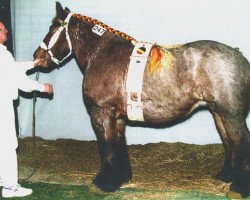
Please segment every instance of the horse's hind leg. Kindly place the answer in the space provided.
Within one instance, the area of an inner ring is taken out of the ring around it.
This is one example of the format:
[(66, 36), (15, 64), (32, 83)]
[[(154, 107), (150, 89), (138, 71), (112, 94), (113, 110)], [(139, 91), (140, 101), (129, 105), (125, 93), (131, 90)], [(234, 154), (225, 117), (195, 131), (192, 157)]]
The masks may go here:
[(230, 138), (227, 132), (223, 123), (222, 119), (219, 114), (213, 111), (213, 114), (215, 122), (217, 128), (224, 147), (225, 153), (224, 159), (224, 163), (223, 167), (221, 171), (216, 177), (221, 180), (225, 182), (230, 182), (231, 180), (232, 165), (231, 167), (232, 159), (232, 143)]
[(232, 186), (231, 188), (236, 191), (238, 191), (244, 195), (245, 193), (249, 193), (250, 191), (249, 189), (250, 185), (250, 158), (249, 145), (247, 139), (247, 135), (249, 135), (249, 132), (246, 124), (245, 119), (240, 118), (236, 117), (234, 117), (230, 119), (224, 119), (224, 123), (227, 131), (228, 132), (233, 145), (232, 152), (232, 166), (233, 170), (232, 177)]
[(125, 134), (125, 122), (121, 119), (117, 119), (115, 116), (115, 112), (111, 109), (93, 108), (91, 112), (92, 123), (96, 133), (99, 151), (101, 162), (101, 167), (99, 173), (93, 181), (96, 186), (105, 191), (114, 191), (120, 187), (123, 183), (128, 182), (131, 178), (132, 174), (126, 145)]
[(226, 149), (229, 157), (230, 153), (231, 148), (231, 159), (227, 160), (230, 161), (228, 170), (229, 168), (231, 171), (230, 176), (232, 183), (231, 189), (235, 191), (239, 192), (244, 195), (249, 192), (250, 186), (250, 156), (248, 140), (249, 132), (246, 123), (244, 114), (241, 112), (233, 114), (228, 112), (224, 113), (220, 114), (225, 130), (231, 142), (230, 148)]

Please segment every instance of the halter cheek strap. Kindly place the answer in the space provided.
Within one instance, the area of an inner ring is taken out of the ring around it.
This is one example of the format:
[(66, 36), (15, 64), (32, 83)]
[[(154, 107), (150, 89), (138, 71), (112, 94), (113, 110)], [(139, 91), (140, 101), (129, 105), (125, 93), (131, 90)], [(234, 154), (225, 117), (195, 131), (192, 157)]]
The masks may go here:
[[(68, 31), (68, 24), (70, 19), (73, 14), (74, 13), (69, 13), (65, 20), (61, 24), (61, 26), (55, 33), (51, 38), (49, 42), (48, 47), (43, 41), (40, 45), (41, 48), (47, 51), (50, 56), (52, 61), (56, 63), (58, 65), (62, 62), (68, 57), (72, 54), (72, 46)], [(59, 37), (61, 33), (64, 29), (65, 27), (66, 33), (66, 38), (69, 48), (70, 51), (69, 52), (62, 60), (57, 60), (59, 59), (55, 58), (51, 50), (51, 49), (55, 44), (59, 38)]]

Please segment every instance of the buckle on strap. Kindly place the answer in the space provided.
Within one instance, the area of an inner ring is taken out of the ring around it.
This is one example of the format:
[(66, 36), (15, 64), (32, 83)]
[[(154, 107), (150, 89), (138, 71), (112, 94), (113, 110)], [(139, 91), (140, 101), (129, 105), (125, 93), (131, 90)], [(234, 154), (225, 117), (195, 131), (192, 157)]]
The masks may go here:
[(140, 121), (144, 121), (143, 114), (143, 105), (141, 101), (141, 93), (137, 93), (137, 99), (135, 100), (134, 101), (131, 97), (131, 92), (128, 92), (127, 95), (128, 95), (127, 98), (127, 114), (129, 119), (133, 121), (134, 120)]

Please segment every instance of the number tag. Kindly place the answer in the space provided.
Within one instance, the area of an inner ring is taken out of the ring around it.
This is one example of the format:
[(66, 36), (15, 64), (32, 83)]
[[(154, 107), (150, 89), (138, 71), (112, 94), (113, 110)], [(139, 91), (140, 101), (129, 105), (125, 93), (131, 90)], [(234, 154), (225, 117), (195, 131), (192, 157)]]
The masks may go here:
[(92, 32), (96, 33), (97, 35), (102, 36), (105, 32), (107, 30), (99, 25), (96, 25), (92, 28)]

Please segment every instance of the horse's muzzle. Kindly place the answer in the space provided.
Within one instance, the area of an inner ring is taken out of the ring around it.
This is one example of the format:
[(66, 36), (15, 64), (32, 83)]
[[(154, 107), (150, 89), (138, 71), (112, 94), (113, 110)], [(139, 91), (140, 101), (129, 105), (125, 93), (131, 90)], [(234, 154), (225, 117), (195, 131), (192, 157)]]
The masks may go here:
[(35, 60), (36, 59), (40, 61), (35, 65), (35, 67), (39, 67), (48, 68), (52, 63), (52, 61), (49, 54), (48, 53), (48, 52), (40, 47), (34, 52), (33, 56)]

